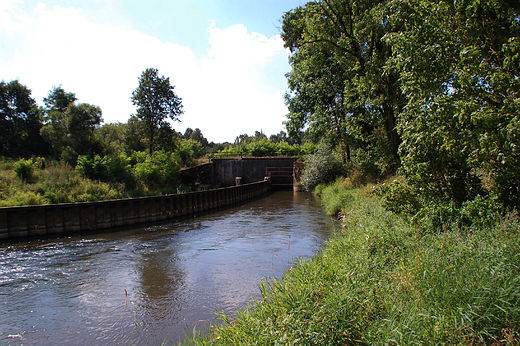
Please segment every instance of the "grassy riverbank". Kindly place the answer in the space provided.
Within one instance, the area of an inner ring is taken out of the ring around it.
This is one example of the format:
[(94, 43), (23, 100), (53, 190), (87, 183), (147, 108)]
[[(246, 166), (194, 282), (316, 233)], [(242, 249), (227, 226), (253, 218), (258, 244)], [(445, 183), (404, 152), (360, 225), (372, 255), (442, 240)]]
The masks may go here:
[(320, 190), (326, 210), (342, 213), (345, 227), (327, 243), (321, 253), (312, 259), (299, 262), (279, 281), (261, 282), (263, 299), (248, 311), (243, 311), (232, 321), (223, 315), (224, 324), (214, 329), (210, 337), (196, 337), (184, 343), (207, 345), (343, 345), (368, 344), (413, 345), (440, 344), (471, 345), (520, 345), (520, 241), (519, 222), (516, 215), (505, 216), (492, 228), (447, 230), (441, 233), (426, 232), (410, 225), (405, 219), (396, 216), (383, 208), (381, 198), (369, 188), (351, 189), (344, 187), (344, 182), (340, 181)]

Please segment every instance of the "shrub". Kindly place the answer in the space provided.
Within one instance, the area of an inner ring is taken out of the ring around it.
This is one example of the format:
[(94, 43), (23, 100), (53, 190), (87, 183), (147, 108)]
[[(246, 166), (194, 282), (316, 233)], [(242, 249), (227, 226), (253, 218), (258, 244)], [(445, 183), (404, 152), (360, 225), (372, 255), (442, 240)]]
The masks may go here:
[(276, 143), (276, 147), (275, 147), (277, 156), (278, 155), (289, 156), (294, 156), (298, 155), (299, 147), (291, 145), (286, 142), (278, 142), (280, 143)]
[(175, 153), (175, 157), (185, 166), (190, 166), (193, 162), (194, 159), (199, 157), (203, 155), (204, 149), (200, 143), (194, 140), (181, 140), (178, 148)]
[(374, 192), (384, 197), (384, 205), (386, 209), (395, 213), (409, 216), (414, 215), (418, 212), (420, 207), (417, 195), (413, 188), (405, 182), (397, 179), (388, 184), (379, 185)]
[(396, 179), (392, 183), (379, 185), (375, 190), (375, 193), (383, 197), (383, 203), (386, 209), (400, 215), (409, 217), (413, 224), (419, 227), (424, 231), (436, 233), (442, 232), (449, 229), (476, 228), (490, 227), (498, 221), (508, 209), (502, 210), (499, 202), (489, 196), (477, 196), (473, 199), (460, 203), (447, 199), (442, 200), (433, 198), (427, 198), (405, 181)]
[(82, 176), (86, 178), (93, 179), (99, 179), (102, 174), (99, 170), (100, 170), (100, 164), (101, 159), (99, 155), (92, 157), (88, 155), (80, 155), (77, 159), (76, 171)]
[(164, 189), (170, 187), (177, 187), (179, 167), (173, 155), (173, 154), (162, 151), (158, 151), (151, 156), (147, 156), (144, 162), (139, 162), (133, 167), (133, 171), (136, 178), (146, 185), (148, 189), (152, 190), (155, 189)]
[(135, 187), (135, 180), (132, 174), (129, 160), (125, 154), (115, 155), (102, 157), (98, 154), (93, 157), (88, 155), (82, 155), (78, 157), (76, 169), (81, 176), (94, 180), (106, 182), (123, 183), (130, 188)]
[(41, 178), (38, 184), (37, 190), (39, 194), (43, 195), (50, 203), (64, 203), (71, 202), (70, 194), (76, 187), (82, 183), (82, 179), (70, 165), (64, 162), (54, 163), (48, 163), (46, 169), (41, 172)]
[(145, 151), (132, 151), (130, 155), (128, 157), (128, 163), (133, 167), (138, 163), (143, 163), (146, 159), (148, 156), (147, 152)]
[(66, 163), (73, 167), (75, 167), (77, 163), (78, 158), (78, 154), (75, 150), (70, 147), (68, 147), (62, 152), (61, 157), (61, 161)]
[(306, 142), (306, 143), (299, 147), (300, 153), (306, 155), (310, 154), (314, 154), (318, 149), (318, 146), (315, 144), (311, 142)]
[(38, 194), (32, 191), (17, 191), (6, 199), (0, 201), (0, 207), (18, 206), (31, 205), (36, 205), (47, 204), (50, 202), (45, 197)]
[(111, 185), (106, 183), (100, 182), (88, 182), (86, 181), (81, 185), (81, 189), (77, 190), (78, 194), (74, 195), (72, 201), (75, 202), (93, 201), (117, 199), (122, 197), (122, 193), (118, 189)]
[(27, 160), (22, 158), (23, 159), (21, 159), (15, 163), (14, 170), (15, 174), (24, 182), (29, 183), (31, 183), (33, 173), (34, 169), (33, 160), (31, 159)]
[(301, 177), (301, 183), (308, 191), (312, 191), (318, 184), (331, 182), (344, 173), (344, 167), (338, 155), (332, 150), (331, 146), (322, 142), (315, 154), (308, 155), (305, 159), (305, 167)]

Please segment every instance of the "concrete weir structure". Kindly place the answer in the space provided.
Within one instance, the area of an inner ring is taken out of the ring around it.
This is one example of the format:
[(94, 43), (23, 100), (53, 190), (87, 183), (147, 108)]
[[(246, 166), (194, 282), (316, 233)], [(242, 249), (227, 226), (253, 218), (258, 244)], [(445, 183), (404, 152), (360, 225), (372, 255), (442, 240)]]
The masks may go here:
[(105, 201), (10, 207), (0, 208), (0, 241), (33, 237), (50, 237), (65, 234), (94, 231), (167, 220), (231, 205), (259, 196), (278, 186), (292, 187), (293, 177), (291, 169), (295, 162), (294, 158), (252, 158), (247, 159), (214, 159), (209, 163), (191, 169), (184, 173), (184, 179), (191, 180), (189, 185), (225, 186), (220, 188), (179, 194)]
[[(213, 167), (212, 172), (211, 181), (213, 185), (219, 184), (226, 186), (235, 185), (237, 177), (240, 177), (241, 183), (249, 183), (264, 180), (265, 177), (272, 177), (272, 184), (280, 184), (284, 183), (292, 186), (293, 182), (292, 175), (292, 171), (297, 158), (283, 158), (244, 158), (222, 159), (213, 159), (212, 162)], [(280, 180), (281, 174), (270, 175), (269, 172), (279, 172), (283, 168), (290, 168), (291, 173), (283, 176), (291, 179)], [(279, 170), (275, 171), (277, 167)]]

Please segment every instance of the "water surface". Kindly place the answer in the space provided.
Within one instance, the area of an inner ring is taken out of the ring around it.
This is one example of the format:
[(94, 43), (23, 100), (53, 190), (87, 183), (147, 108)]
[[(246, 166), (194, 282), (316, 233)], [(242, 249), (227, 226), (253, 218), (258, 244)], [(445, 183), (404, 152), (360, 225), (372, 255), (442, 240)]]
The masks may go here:
[(311, 194), (283, 191), (255, 201), (243, 203), (232, 208), (182, 221), (123, 232), (4, 246), (0, 247), (0, 345), (159, 345), (166, 339), (176, 344), (184, 335), (186, 329), (198, 328), (202, 331), (207, 324), (218, 323), (215, 311), (223, 311), (232, 317), (237, 309), (245, 309), (253, 298), (260, 299), (259, 285), (262, 278), (280, 277), (297, 258), (313, 256), (333, 231), (333, 221), (327, 216)]

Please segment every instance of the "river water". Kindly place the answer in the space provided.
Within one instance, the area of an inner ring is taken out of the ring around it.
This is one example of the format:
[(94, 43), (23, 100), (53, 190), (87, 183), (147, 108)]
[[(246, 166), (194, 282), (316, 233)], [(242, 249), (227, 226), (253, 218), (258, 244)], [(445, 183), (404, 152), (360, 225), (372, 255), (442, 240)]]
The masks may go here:
[(260, 299), (259, 284), (263, 278), (280, 277), (296, 259), (314, 255), (333, 231), (334, 223), (325, 213), (312, 195), (300, 192), (280, 191), (261, 199), (244, 203), (230, 209), (167, 224), (115, 233), (0, 246), (0, 345), (160, 345), (166, 340), (176, 344), (183, 338), (186, 330), (204, 330), (209, 324), (219, 323), (216, 312), (222, 311), (232, 317), (237, 309), (245, 309), (253, 298)]

